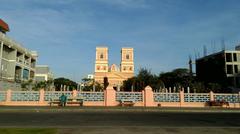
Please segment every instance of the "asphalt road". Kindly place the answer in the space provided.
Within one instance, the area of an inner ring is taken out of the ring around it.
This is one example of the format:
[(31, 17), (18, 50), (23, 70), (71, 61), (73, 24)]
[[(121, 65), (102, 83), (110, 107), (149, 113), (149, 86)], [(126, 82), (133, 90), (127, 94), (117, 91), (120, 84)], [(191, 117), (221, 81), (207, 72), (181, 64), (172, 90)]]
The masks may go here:
[(59, 127), (63, 128), (86, 127), (235, 127), (240, 128), (240, 113), (227, 113), (229, 112), (221, 113), (197, 112), (147, 112), (141, 111), (136, 112), (132, 111), (131, 112), (115, 111), (89, 111), (67, 112), (41, 112), (38, 111), (34, 112), (0, 112), (0, 127)]

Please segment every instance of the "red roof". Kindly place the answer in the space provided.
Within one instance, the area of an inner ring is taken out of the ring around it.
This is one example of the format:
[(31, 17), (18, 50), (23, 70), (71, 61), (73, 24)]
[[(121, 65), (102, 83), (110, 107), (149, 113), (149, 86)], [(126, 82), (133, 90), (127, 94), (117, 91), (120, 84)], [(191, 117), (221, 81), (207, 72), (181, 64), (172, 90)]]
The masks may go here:
[(5, 32), (8, 31), (9, 31), (9, 28), (8, 24), (1, 19), (0, 20), (0, 26)]

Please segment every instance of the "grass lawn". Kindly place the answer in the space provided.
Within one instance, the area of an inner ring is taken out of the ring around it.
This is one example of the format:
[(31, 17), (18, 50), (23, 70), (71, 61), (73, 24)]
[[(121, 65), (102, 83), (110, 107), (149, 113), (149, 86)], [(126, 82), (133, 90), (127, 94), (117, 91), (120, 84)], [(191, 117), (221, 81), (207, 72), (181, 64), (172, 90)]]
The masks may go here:
[(49, 128), (0, 128), (0, 134), (57, 134), (57, 129)]

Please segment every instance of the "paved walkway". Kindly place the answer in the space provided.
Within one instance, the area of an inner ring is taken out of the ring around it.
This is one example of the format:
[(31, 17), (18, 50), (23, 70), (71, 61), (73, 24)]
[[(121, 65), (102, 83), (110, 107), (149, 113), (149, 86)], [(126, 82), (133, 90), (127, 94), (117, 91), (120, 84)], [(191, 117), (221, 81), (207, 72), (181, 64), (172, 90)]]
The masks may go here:
[(59, 134), (239, 134), (240, 130), (240, 128), (225, 128), (207, 127), (202, 128), (204, 127), (85, 127), (81, 128), (73, 128), (63, 129), (59, 129)]
[(183, 112), (177, 113), (179, 112), (117, 112), (97, 111), (91, 112), (85, 111), (83, 112), (24, 112), (20, 112), (14, 113), (9, 112), (5, 113), (3, 111), (0, 115), (0, 126), (3, 127), (19, 126), (20, 127), (72, 127), (91, 126), (95, 127), (95, 126), (99, 127), (106, 126), (121, 126), (125, 127), (134, 126), (165, 127), (240, 127), (240, 113), (201, 113), (194, 112), (196, 113)]

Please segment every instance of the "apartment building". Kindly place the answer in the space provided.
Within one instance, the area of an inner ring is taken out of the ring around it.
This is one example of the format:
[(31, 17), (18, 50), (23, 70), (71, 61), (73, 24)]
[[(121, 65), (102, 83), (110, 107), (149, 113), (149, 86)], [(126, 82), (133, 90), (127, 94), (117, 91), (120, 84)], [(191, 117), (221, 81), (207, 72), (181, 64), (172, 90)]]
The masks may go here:
[(8, 24), (4, 22), (4, 21), (0, 19), (0, 79), (4, 81), (17, 82), (25, 81), (30, 80), (34, 80), (35, 74), (35, 68), (37, 59), (37, 55), (38, 56), (36, 51), (32, 51), (25, 48), (20, 44), (15, 41), (6, 35), (6, 34), (9, 30)]
[(49, 66), (47, 65), (37, 65), (36, 68), (35, 80), (38, 82), (43, 81), (53, 80), (54, 78), (53, 74), (50, 70)]

